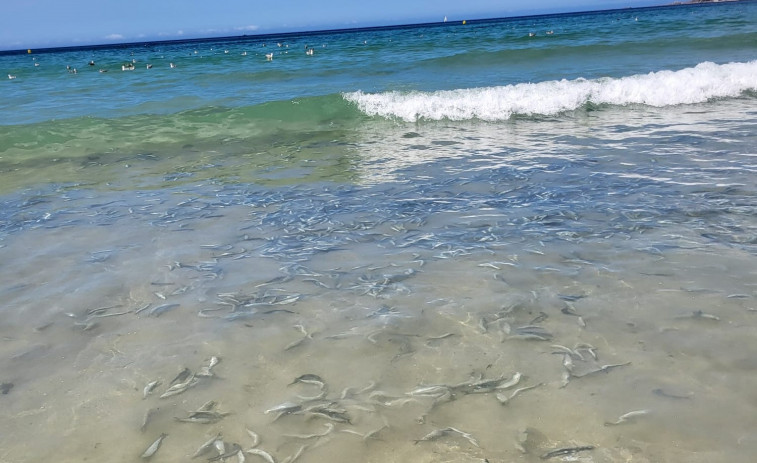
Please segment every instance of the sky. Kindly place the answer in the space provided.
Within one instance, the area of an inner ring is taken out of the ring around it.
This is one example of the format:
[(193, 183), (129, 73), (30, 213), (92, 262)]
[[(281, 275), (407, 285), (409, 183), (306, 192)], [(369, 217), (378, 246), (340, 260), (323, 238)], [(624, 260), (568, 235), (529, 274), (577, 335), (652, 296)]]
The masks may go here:
[(451, 21), (594, 10), (647, 6), (668, 3), (664, 0), (504, 0), (325, 0), (283, 0), (262, 2), (253, 0), (7, 0), (0, 3), (0, 50), (87, 45), (192, 38), (262, 34), (377, 26), (442, 21), (445, 16)]

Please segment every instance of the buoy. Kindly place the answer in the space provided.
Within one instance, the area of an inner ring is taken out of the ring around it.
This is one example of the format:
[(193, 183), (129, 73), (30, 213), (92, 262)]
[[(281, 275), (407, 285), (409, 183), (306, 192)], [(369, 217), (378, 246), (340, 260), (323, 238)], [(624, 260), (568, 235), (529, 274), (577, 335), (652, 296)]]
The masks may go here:
[(28, 54), (31, 54), (32, 52), (31, 48), (30, 50), (29, 48), (27, 51)]
[(463, 20), (462, 23), (464, 25), (466, 25), (466, 20)]

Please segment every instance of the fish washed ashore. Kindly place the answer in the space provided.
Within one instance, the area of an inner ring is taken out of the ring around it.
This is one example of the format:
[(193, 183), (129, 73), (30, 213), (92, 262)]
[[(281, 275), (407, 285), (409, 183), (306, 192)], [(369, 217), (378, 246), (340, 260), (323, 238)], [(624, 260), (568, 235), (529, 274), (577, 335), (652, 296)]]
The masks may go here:
[[(439, 462), (443, 461), (748, 462), (757, 451), (755, 369), (757, 222), (757, 124), (754, 44), (757, 9), (753, 1), (718, 5), (688, 6), (292, 37), (264, 45), (254, 39), (0, 56), (0, 64), (18, 78), (4, 82), (0, 127), (0, 417), (0, 461), (298, 461)], [(93, 60), (108, 73), (81, 67), (71, 75), (64, 66)], [(133, 60), (136, 69), (121, 72), (119, 63)]]

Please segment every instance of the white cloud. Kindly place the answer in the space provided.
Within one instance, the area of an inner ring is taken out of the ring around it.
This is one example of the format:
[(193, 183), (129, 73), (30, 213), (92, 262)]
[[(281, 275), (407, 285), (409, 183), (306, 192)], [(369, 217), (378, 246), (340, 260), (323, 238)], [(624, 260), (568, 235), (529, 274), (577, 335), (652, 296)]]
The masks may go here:
[(124, 39), (124, 36), (120, 34), (110, 34), (105, 37), (105, 39), (110, 40), (120, 40)]
[(259, 29), (259, 26), (255, 25), (246, 25), (248, 26), (236, 27), (235, 30), (240, 31), (254, 31)]

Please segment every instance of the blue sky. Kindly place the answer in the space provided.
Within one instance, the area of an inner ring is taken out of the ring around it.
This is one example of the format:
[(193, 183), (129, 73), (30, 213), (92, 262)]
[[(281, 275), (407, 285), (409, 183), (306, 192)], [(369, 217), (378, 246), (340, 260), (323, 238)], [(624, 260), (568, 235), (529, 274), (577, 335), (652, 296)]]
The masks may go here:
[(262, 2), (251, 0), (9, 0), (0, 5), (0, 50), (130, 42), (141, 41), (314, 30), (440, 21), (447, 15), (449, 21), (548, 13), (646, 6), (665, 3), (657, 0), (533, 0), (529, 2), (510, 0), (425, 0), (419, 1), (397, 0), (286, 0)]

